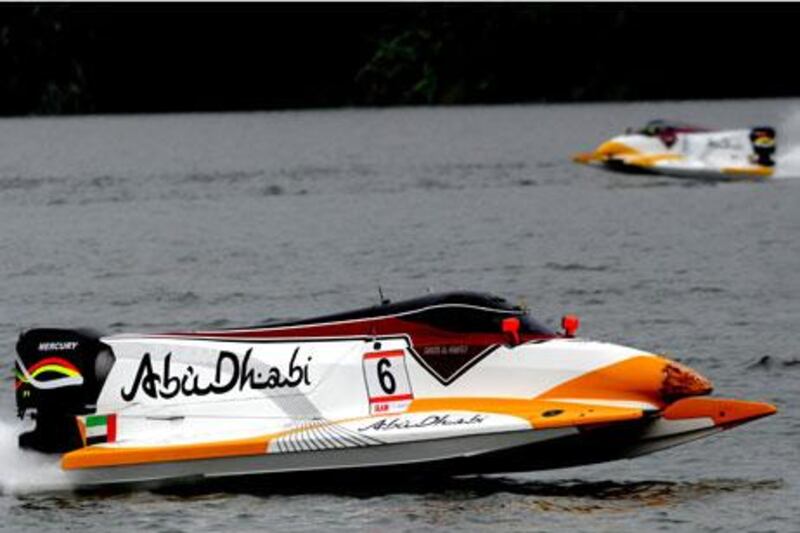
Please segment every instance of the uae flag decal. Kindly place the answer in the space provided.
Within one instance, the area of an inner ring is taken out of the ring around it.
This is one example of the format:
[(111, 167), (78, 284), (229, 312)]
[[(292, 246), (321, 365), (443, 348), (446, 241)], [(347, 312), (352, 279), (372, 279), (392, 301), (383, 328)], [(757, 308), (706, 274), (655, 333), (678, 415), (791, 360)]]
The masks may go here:
[(115, 413), (108, 415), (89, 415), (84, 418), (86, 444), (91, 445), (101, 443), (110, 443), (116, 441), (117, 425), (117, 418)]

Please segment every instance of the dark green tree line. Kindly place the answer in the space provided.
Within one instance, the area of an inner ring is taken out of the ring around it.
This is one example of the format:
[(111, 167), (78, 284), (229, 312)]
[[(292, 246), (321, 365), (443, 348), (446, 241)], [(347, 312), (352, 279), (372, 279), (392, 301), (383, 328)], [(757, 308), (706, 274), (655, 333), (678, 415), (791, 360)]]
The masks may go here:
[(490, 4), (7, 4), (0, 6), (0, 111), (2, 115), (235, 110), (374, 105), (451, 104), (789, 96), (800, 95), (800, 83), (790, 67), (794, 28), (800, 20), (800, 8), (793, 5), (759, 4)]

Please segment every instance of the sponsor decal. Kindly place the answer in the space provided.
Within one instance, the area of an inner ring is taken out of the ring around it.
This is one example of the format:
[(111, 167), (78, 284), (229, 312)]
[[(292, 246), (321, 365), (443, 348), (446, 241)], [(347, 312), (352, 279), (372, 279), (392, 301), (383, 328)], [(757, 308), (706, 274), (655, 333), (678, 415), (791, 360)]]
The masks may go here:
[(39, 361), (27, 369), (18, 358), (16, 362), (15, 383), (15, 390), (26, 384), (30, 384), (34, 387), (42, 389), (50, 389), (73, 385), (82, 385), (84, 381), (82, 376), (77, 368), (69, 361), (62, 358), (52, 357), (48, 357)]
[(433, 355), (463, 355), (468, 354), (469, 350), (468, 345), (447, 345), (443, 346), (426, 346), (422, 348), (421, 353), (426, 356)]
[(43, 342), (38, 345), (38, 351), (58, 351), (73, 350), (80, 344), (76, 341), (53, 341), (51, 342)]
[(234, 352), (220, 351), (216, 363), (213, 381), (204, 380), (189, 364), (180, 376), (173, 372), (171, 366), (172, 352), (166, 355), (159, 370), (153, 366), (150, 353), (144, 354), (132, 383), (128, 389), (122, 387), (121, 396), (126, 401), (132, 401), (140, 392), (151, 398), (169, 399), (179, 395), (188, 396), (204, 396), (210, 394), (224, 394), (233, 390), (255, 390), (293, 388), (311, 384), (309, 369), (311, 356), (307, 356), (305, 364), (297, 364), (299, 348), (294, 350), (287, 369), (283, 371), (277, 367), (260, 364), (255, 369), (250, 363), (252, 347), (245, 352), (242, 360)]
[(718, 149), (737, 150), (741, 150), (744, 148), (742, 144), (732, 139), (728, 138), (723, 138), (721, 139), (710, 139), (707, 144), (709, 149)]
[(417, 429), (435, 427), (443, 427), (473, 425), (478, 425), (483, 423), (488, 418), (484, 415), (477, 414), (470, 416), (455, 416), (448, 414), (444, 414), (440, 415), (436, 414), (414, 419), (406, 417), (399, 417), (383, 418), (366, 426), (358, 428), (358, 432), (371, 431), (381, 431), (398, 430)]

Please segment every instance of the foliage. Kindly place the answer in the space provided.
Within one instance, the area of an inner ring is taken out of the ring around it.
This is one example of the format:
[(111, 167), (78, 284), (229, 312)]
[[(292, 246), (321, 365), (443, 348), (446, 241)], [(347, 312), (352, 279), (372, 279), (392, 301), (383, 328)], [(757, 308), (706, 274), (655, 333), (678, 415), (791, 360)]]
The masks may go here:
[[(151, 4), (20, 4), (0, 6), (0, 114), (38, 114), (233, 110), (372, 105), (415, 105), (651, 99), (787, 96), (800, 93), (800, 81), (790, 73), (779, 50), (793, 50), (793, 29), (800, 19), (797, 5), (722, 5), (654, 4), (409, 4), (197, 4), (184, 6)], [(757, 38), (767, 29), (769, 39)]]

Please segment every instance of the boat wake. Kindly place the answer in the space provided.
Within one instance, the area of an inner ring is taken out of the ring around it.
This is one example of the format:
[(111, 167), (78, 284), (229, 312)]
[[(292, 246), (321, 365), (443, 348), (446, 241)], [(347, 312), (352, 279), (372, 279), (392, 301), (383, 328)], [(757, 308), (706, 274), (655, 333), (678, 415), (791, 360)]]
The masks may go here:
[(779, 126), (778, 153), (776, 157), (776, 172), (774, 176), (775, 179), (800, 179), (800, 108), (795, 108), (788, 114), (788, 118)]
[(54, 490), (63, 490), (71, 488), (70, 483), (58, 464), (58, 459), (20, 450), (17, 444), (17, 437), (21, 429), (21, 425), (5, 420), (0, 420), (0, 463), (4, 465), (0, 477), (0, 494), (21, 494)]

